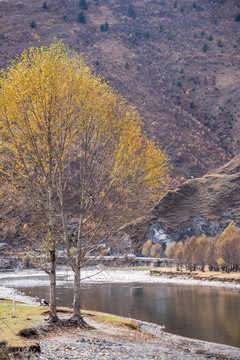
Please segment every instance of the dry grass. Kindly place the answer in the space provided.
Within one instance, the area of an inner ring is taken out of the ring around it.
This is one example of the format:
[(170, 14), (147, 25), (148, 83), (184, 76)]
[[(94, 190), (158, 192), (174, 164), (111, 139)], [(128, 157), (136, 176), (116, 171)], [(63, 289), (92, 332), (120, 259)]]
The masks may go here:
[(201, 280), (230, 281), (240, 281), (240, 272), (235, 272), (227, 273), (223, 272), (209, 271), (206, 267), (206, 271), (202, 272), (199, 270), (190, 272), (190, 271), (185, 269), (178, 271), (174, 268), (167, 267), (165, 268), (158, 268), (151, 270), (151, 275), (160, 276), (165, 276), (163, 275), (174, 277), (183, 276), (190, 277)]
[(36, 306), (32, 306), (20, 303), (16, 303), (15, 317), (12, 316), (12, 302), (8, 300), (0, 300), (0, 341), (7, 341), (9, 345), (14, 346), (21, 346), (30, 345), (34, 342), (21, 339), (17, 334), (22, 329), (31, 327), (39, 321), (45, 317), (42, 314), (43, 308)]
[[(0, 299), (0, 342), (7, 341), (8, 345), (15, 347), (23, 347), (32, 345), (35, 343), (32, 339), (30, 340), (24, 339), (17, 335), (20, 330), (33, 327), (40, 323), (46, 316), (46, 312), (43, 312), (43, 308), (38, 306), (32, 306), (20, 303), (16, 303), (15, 317), (12, 316), (12, 302), (8, 300), (4, 300)], [(82, 313), (87, 316), (93, 316), (95, 321), (99, 322), (110, 323), (119, 326), (127, 326), (128, 328), (136, 330), (137, 329), (137, 325), (134, 321), (119, 317), (114, 315), (92, 311), (83, 311)], [(66, 308), (60, 308), (58, 309), (71, 312), (73, 310)]]
[(130, 329), (137, 330), (137, 325), (134, 321), (124, 318), (110, 314), (93, 311), (82, 311), (83, 314), (87, 315), (94, 316), (94, 319), (98, 322), (105, 322), (114, 324), (119, 325), (121, 325), (129, 327)]

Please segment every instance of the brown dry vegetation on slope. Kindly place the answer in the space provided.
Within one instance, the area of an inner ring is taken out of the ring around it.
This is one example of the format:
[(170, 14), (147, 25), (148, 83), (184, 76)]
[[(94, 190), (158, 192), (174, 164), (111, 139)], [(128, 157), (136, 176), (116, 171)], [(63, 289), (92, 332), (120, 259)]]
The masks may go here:
[(169, 234), (172, 239), (179, 240), (183, 240), (188, 236), (195, 235), (199, 236), (204, 233), (210, 236), (214, 236), (224, 230), (232, 219), (238, 224), (240, 223), (240, 159), (238, 156), (212, 174), (210, 173), (200, 178), (190, 179), (181, 185), (176, 189), (167, 193), (155, 208), (154, 213), (156, 219), (160, 219), (161, 224), (165, 231)]
[[(99, 0), (99, 5), (93, 0), (88, 0), (88, 10), (84, 11), (86, 18), (86, 24), (76, 22), (77, 14), (81, 11), (78, 0), (46, 0), (47, 9), (43, 9), (43, 0), (0, 0), (0, 64), (4, 66), (27, 47), (51, 44), (54, 38), (61, 39), (72, 48), (88, 57), (88, 63), (127, 99), (130, 104), (136, 105), (143, 119), (144, 126), (147, 133), (167, 150), (174, 164), (174, 175), (187, 177), (201, 175), (214, 168), (223, 164), (239, 151), (240, 115), (239, 92), (240, 71), (239, 73), (240, 22), (235, 21), (235, 17), (240, 11), (239, 2), (234, 0), (223, 1), (161, 0)], [(131, 3), (135, 11), (135, 18), (127, 16), (128, 7)], [(100, 31), (100, 26), (107, 21), (109, 25), (109, 31)], [(29, 27), (34, 20), (36, 27)]]

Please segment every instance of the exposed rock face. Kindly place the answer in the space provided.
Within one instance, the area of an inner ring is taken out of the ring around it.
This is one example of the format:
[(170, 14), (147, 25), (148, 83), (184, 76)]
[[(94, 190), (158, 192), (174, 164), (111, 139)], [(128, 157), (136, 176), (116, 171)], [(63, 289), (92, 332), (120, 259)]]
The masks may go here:
[(168, 245), (171, 241), (171, 239), (169, 235), (167, 234), (166, 233), (161, 223), (159, 222), (157, 222), (150, 226), (146, 234), (147, 239), (149, 239), (151, 240), (153, 244), (160, 243), (162, 246), (164, 250), (165, 250)]
[(184, 240), (187, 236), (196, 235), (198, 236), (204, 233), (209, 236), (214, 236), (222, 231), (232, 219), (240, 225), (240, 157), (236, 157), (214, 173), (208, 174), (200, 178), (190, 179), (177, 188), (176, 190), (170, 191), (163, 197), (155, 208), (153, 212), (156, 219), (156, 223), (150, 227), (148, 234), (152, 234), (153, 229), (160, 234), (159, 241), (164, 237), (163, 232), (166, 236), (166, 239), (177, 240)]
[(189, 236), (194, 235), (199, 236), (204, 233), (208, 236), (214, 236), (218, 233), (221, 233), (231, 220), (240, 225), (240, 157), (236, 157), (214, 173), (208, 174), (200, 178), (191, 179), (187, 181), (174, 190), (168, 192), (160, 201), (153, 210), (153, 216), (148, 219), (142, 220), (128, 228), (133, 243), (138, 239), (144, 240), (149, 239), (154, 243), (159, 242), (165, 248), (169, 242), (175, 240), (177, 241), (184, 240)]

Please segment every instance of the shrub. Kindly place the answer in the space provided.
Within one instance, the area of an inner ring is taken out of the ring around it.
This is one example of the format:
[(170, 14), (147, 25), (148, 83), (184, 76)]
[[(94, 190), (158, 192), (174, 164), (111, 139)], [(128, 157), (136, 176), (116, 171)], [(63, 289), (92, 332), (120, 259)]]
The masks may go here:
[(47, 9), (47, 7), (48, 9), (47, 4), (45, 0), (43, 3), (43, 9)]
[(23, 258), (23, 264), (24, 268), (28, 268), (29, 267), (31, 263), (31, 259), (30, 254), (26, 254)]
[(170, 243), (167, 247), (165, 252), (166, 256), (170, 259), (173, 259), (175, 257), (175, 253), (177, 249), (177, 244), (175, 240), (174, 242)]
[(37, 27), (37, 25), (35, 21), (33, 21), (30, 23), (30, 27), (33, 28)]
[(109, 30), (109, 26), (108, 22), (105, 22), (105, 24), (101, 24), (100, 27), (100, 29), (102, 32), (107, 31)]
[(196, 265), (195, 258), (195, 253), (197, 246), (197, 241), (195, 236), (190, 236), (192, 237), (188, 237), (185, 241), (183, 250), (184, 256), (183, 258), (184, 262), (187, 266), (190, 271), (195, 270)]
[(218, 39), (217, 42), (217, 46), (219, 47), (223, 47), (223, 44), (222, 39)]
[(208, 38), (209, 41), (212, 41), (213, 40), (213, 36), (211, 34)]
[(184, 12), (184, 8), (182, 6), (180, 9), (181, 14), (182, 13)]
[(225, 264), (225, 263), (223, 258), (219, 258), (217, 261), (218, 265), (220, 266), (224, 266)]
[(195, 108), (195, 106), (194, 102), (191, 102), (190, 104), (190, 108), (193, 109)]
[(172, 40), (174, 36), (173, 35), (171, 31), (169, 31), (166, 36), (167, 40)]
[(203, 52), (207, 52), (209, 49), (209, 47), (207, 43), (204, 43), (203, 46)]
[(127, 61), (125, 64), (125, 69), (129, 69), (129, 65)]
[(151, 248), (153, 245), (151, 240), (149, 240), (151, 239), (147, 240), (144, 244), (142, 248), (142, 255), (145, 256), (149, 256)]
[(78, 15), (76, 21), (79, 23), (86, 23), (86, 19), (85, 15), (83, 11), (81, 11)]
[(200, 12), (204, 10), (203, 7), (199, 6), (197, 6), (196, 9), (197, 12)]
[(134, 7), (131, 5), (129, 5), (127, 12), (127, 16), (130, 17), (135, 18), (136, 16)]
[(9, 357), (9, 352), (7, 347), (7, 343), (5, 341), (1, 341), (0, 344), (0, 359), (3, 360), (11, 360), (10, 355)]
[(161, 24), (160, 23), (159, 28), (160, 32), (164, 31), (163, 30), (163, 25)]
[(231, 221), (222, 233), (221, 236), (221, 240), (227, 239), (234, 236), (240, 236), (240, 232), (239, 228), (235, 225), (234, 221)]
[(80, 8), (84, 10), (88, 10), (88, 5), (86, 1), (87, 0), (80, 0), (79, 5)]
[(205, 271), (204, 270), (206, 263), (206, 255), (208, 248), (209, 244), (209, 240), (207, 236), (204, 234), (203, 234), (197, 238), (196, 242), (196, 248), (194, 253), (194, 257), (195, 263), (201, 266), (201, 271)]
[(150, 250), (150, 256), (158, 258), (160, 258), (162, 254), (162, 246), (159, 244), (157, 243), (153, 245), (152, 246)]
[(240, 13), (236, 15), (235, 20), (236, 21), (240, 21)]

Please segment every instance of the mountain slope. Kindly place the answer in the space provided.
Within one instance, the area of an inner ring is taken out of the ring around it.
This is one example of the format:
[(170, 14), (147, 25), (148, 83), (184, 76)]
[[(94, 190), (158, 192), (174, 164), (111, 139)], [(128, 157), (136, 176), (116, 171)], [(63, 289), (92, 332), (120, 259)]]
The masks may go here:
[(214, 236), (218, 233), (221, 233), (228, 224), (232, 220), (239, 224), (240, 222), (240, 158), (236, 157), (215, 172), (207, 174), (201, 178), (191, 179), (187, 181), (174, 190), (167, 193), (160, 201), (154, 210), (155, 222), (154, 228), (161, 229), (166, 234), (169, 239), (179, 240), (183, 240), (188, 236), (195, 235), (199, 236), (204, 233), (209, 236)]
[[(174, 176), (183, 177), (198, 176), (221, 165), (238, 153), (240, 128), (239, 117), (240, 111), (239, 96), (240, 66), (239, 47), (240, 22), (234, 20), (239, 11), (239, 1), (231, 0), (226, 1), (200, 0), (195, 2), (188, 0), (183, 1), (165, 0), (110, 0), (88, 1), (88, 10), (84, 10), (86, 24), (76, 22), (77, 14), (81, 11), (78, 0), (45, 1), (45, 5), (38, 0), (2, 0), (0, 4), (0, 59), (2, 67), (27, 47), (50, 44), (56, 38), (61, 39), (73, 49), (88, 57), (88, 63), (125, 97), (129, 103), (136, 106), (141, 114), (146, 132), (167, 150), (172, 160)], [(102, 32), (99, 28), (107, 22), (109, 26), (108, 30)], [(131, 3), (134, 13), (128, 11)]]

